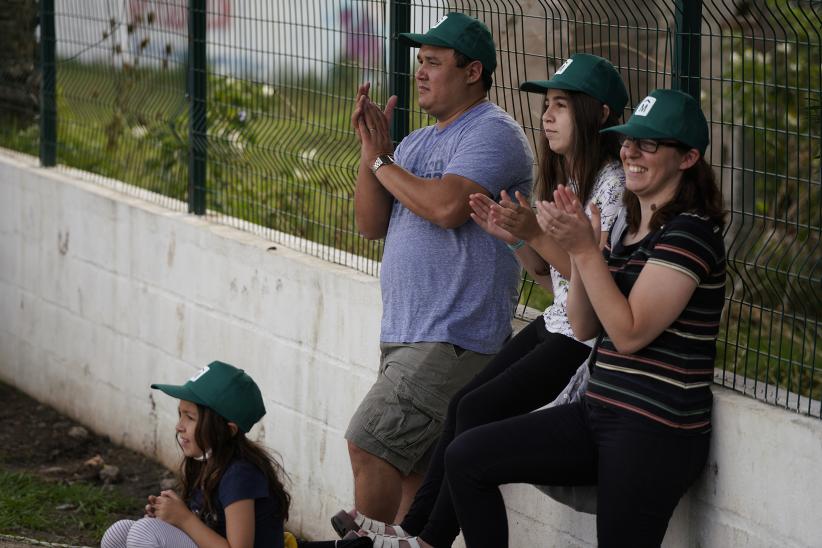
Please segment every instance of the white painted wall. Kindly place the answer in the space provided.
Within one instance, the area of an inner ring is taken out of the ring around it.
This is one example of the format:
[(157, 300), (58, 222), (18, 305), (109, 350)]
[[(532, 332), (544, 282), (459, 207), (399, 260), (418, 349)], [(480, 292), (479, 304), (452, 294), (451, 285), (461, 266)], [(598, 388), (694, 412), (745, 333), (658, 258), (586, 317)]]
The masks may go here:
[[(172, 431), (176, 413), (174, 400), (149, 389), (150, 382), (181, 382), (212, 359), (222, 359), (247, 369), (263, 388), (268, 413), (251, 435), (279, 451), (293, 481), (294, 509), (291, 529), (313, 537), (332, 537), (328, 517), (352, 503), (352, 487), (343, 434), (348, 418), (375, 376), (378, 361), (379, 291), (377, 279), (277, 246), (253, 235), (126, 196), (61, 171), (39, 169), (33, 159), (0, 153), (0, 378), (120, 442), (174, 466), (176, 457)], [(822, 473), (822, 423), (716, 387), (715, 438), (707, 472), (674, 513), (665, 547), (797, 547), (822, 545)], [(576, 514), (528, 486), (506, 486), (513, 547), (596, 545), (594, 516)]]

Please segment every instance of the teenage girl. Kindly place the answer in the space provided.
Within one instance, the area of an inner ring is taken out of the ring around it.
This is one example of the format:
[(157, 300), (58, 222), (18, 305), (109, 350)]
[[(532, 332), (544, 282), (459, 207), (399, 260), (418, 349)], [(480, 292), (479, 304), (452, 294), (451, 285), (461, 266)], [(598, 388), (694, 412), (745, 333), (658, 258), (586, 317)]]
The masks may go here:
[(259, 388), (244, 371), (215, 360), (182, 386), (152, 384), (153, 388), (179, 399), (176, 440), (183, 454), (180, 470), (180, 493), (169, 490), (148, 498), (145, 517), (137, 521), (125, 520), (116, 522), (106, 531), (101, 544), (103, 548), (126, 547), (221, 547), (242, 548), (283, 547), (284, 521), (288, 516), (290, 497), (282, 484), (282, 469), (263, 448), (246, 437), (249, 430), (266, 413)]
[[(542, 316), (531, 323), (506, 344), (489, 364), (451, 400), (442, 435), (431, 460), (429, 469), (409, 511), (399, 526), (390, 526), (358, 514), (338, 513), (331, 522), (341, 535), (360, 528), (359, 534), (374, 538), (376, 547), (381, 537), (403, 537), (390, 544), (401, 547), (451, 546), (460, 530), (447, 482), (444, 458), (449, 443), (462, 432), (481, 425), (530, 412), (552, 401), (564, 387), (591, 350), (589, 342), (575, 338), (567, 318), (566, 304), (571, 267), (569, 256), (539, 225), (532, 209), (524, 197), (503, 195), (499, 205), (480, 193), (470, 196), (473, 219), (491, 235), (505, 241), (531, 275), (544, 286), (553, 288), (554, 300)], [(560, 67), (549, 81), (525, 81), (519, 89), (544, 95), (542, 154), (535, 196), (537, 200), (550, 199), (553, 191), (561, 185), (570, 188), (584, 205), (596, 204), (601, 212), (601, 233), (604, 242), (621, 204), (625, 177), (619, 162), (619, 144), (614, 134), (600, 134), (601, 129), (616, 125), (627, 101), (627, 92), (619, 74), (610, 62), (600, 57), (587, 54), (575, 54)]]

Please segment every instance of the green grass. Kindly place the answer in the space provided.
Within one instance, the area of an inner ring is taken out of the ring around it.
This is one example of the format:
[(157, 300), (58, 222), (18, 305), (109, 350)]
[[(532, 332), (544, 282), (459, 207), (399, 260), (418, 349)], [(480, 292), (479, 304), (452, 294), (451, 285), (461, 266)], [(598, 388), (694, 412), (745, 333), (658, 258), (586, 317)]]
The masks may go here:
[[(89, 541), (98, 542), (105, 530), (112, 522), (112, 515), (140, 514), (139, 504), (102, 488), (79, 483), (71, 485), (48, 482), (29, 474), (0, 470), (0, 532), (25, 536), (44, 534), (51, 535), (58, 534), (77, 539), (78, 532)], [(60, 505), (72, 505), (69, 509), (59, 510)]]
[(752, 306), (726, 305), (725, 315), (731, 318), (723, 322), (717, 346), (717, 360), (716, 367), (769, 385), (787, 389), (794, 393), (817, 400), (822, 399), (822, 335), (814, 320), (806, 321), (794, 320), (779, 313), (769, 311), (761, 312)]
[[(380, 245), (367, 242), (359, 236), (353, 222), (353, 191), (360, 150), (348, 123), (355, 84), (329, 82), (324, 89), (303, 81), (274, 86), (212, 75), (209, 80), (207, 191), (207, 208), (372, 259), (379, 259)], [(58, 162), (116, 179), (180, 200), (188, 200), (188, 108), (184, 98), (183, 75), (178, 71), (139, 70), (121, 71), (110, 67), (60, 63), (58, 71)], [(36, 154), (36, 128), (0, 130), (0, 145)]]

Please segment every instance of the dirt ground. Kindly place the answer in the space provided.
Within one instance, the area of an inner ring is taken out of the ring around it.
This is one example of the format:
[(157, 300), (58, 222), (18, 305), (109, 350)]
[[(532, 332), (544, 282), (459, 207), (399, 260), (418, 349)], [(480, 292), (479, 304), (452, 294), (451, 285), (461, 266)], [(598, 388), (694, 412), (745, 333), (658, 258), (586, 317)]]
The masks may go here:
[[(172, 474), (161, 465), (135, 452), (116, 446), (108, 440), (84, 429), (79, 424), (7, 385), (0, 382), (0, 467), (7, 470), (31, 472), (49, 481), (70, 483), (79, 482), (101, 485), (134, 500), (134, 510), (126, 515), (112, 517), (112, 522), (119, 518), (141, 515), (147, 494), (159, 492), (162, 481), (171, 481)], [(42, 531), (0, 531), (5, 534), (34, 538), (44, 541), (80, 545), (93, 545), (94, 539), (89, 537), (89, 532), (81, 530), (43, 533)], [(0, 548), (16, 546), (13, 541), (0, 537)], [(105, 465), (117, 468), (118, 475), (112, 467), (100, 474)]]

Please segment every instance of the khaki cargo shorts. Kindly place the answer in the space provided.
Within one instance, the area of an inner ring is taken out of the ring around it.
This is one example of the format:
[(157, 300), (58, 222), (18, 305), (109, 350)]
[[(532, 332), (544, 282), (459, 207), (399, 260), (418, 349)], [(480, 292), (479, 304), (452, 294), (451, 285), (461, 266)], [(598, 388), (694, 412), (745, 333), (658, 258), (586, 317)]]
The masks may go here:
[(358, 447), (392, 464), (405, 476), (413, 472), (423, 474), (441, 432), (450, 398), (485, 366), (494, 355), (477, 353), (446, 343), (382, 343), (380, 368), (378, 378), (355, 412), (344, 437)]

